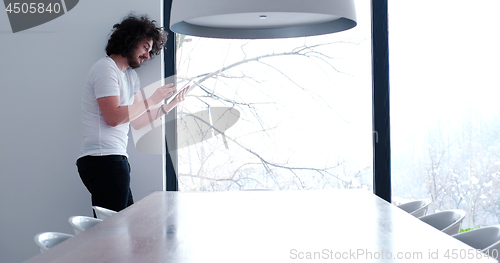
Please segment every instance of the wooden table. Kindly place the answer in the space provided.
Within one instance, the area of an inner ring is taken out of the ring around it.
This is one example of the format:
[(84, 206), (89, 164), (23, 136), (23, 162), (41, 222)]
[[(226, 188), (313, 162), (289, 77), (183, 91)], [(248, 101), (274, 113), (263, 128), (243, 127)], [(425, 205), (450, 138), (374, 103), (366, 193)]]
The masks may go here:
[(117, 262), (121, 263), (132, 262), (274, 262), (321, 262), (336, 261), (359, 262), (438, 262), (450, 260), (456, 262), (496, 262), (457, 240), (425, 224), (416, 218), (366, 191), (356, 190), (334, 190), (330, 191), (281, 191), (199, 192), (156, 192), (86, 231), (25, 262)]

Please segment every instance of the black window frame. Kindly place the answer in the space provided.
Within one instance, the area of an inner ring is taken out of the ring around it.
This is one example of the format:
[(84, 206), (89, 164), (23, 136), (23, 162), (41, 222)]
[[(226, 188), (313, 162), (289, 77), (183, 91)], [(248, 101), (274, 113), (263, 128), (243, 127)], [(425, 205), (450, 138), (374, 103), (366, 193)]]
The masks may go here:
[[(391, 201), (391, 173), (390, 138), (389, 85), (389, 60), (388, 37), (388, 0), (371, 0), (372, 44), (372, 109), (373, 139), (373, 193), (390, 203)], [(165, 127), (166, 149), (171, 145), (171, 149), (166, 151), (166, 182), (165, 189), (168, 191), (178, 191), (178, 180), (177, 176), (178, 166), (178, 156), (176, 147), (177, 143), (177, 125), (175, 121), (170, 121), (176, 118), (177, 112), (175, 108), (165, 118)], [(165, 29), (169, 34), (167, 45), (164, 56), (165, 77), (176, 75), (176, 34), (170, 30), (169, 25), (172, 0), (164, 0), (164, 17)]]

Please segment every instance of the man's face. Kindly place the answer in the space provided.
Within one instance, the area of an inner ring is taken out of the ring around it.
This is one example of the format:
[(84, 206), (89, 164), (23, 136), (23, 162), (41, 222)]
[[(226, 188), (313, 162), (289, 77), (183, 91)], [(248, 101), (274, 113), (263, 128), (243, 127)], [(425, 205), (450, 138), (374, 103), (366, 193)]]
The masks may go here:
[(140, 67), (141, 63), (146, 60), (149, 59), (149, 52), (151, 51), (153, 42), (151, 39), (142, 39), (138, 44), (135, 49), (129, 57), (127, 57), (128, 62), (129, 66), (135, 69), (136, 68)]

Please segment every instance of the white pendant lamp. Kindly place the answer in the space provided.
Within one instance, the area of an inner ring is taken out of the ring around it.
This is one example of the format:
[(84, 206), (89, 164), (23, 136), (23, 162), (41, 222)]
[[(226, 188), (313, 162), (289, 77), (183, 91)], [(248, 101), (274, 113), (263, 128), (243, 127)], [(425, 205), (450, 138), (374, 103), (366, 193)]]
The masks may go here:
[(356, 18), (354, 0), (172, 0), (170, 28), (173, 32), (188, 35), (217, 38), (251, 39), (286, 38), (319, 35), (343, 31), (356, 26)]

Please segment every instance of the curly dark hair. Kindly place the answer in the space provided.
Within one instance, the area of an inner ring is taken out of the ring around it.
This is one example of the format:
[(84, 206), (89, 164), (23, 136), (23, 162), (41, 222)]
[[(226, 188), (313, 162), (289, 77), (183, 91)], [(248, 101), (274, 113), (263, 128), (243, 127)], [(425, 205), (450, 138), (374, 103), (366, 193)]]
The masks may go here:
[(139, 17), (134, 16), (133, 14), (129, 14), (122, 22), (113, 26), (112, 34), (109, 39), (106, 48), (107, 55), (118, 54), (127, 57), (131, 55), (139, 42), (145, 38), (153, 40), (153, 45), (149, 55), (151, 60), (156, 55), (160, 54), (166, 43), (168, 33), (161, 28), (156, 26), (155, 20), (150, 20), (146, 15)]

